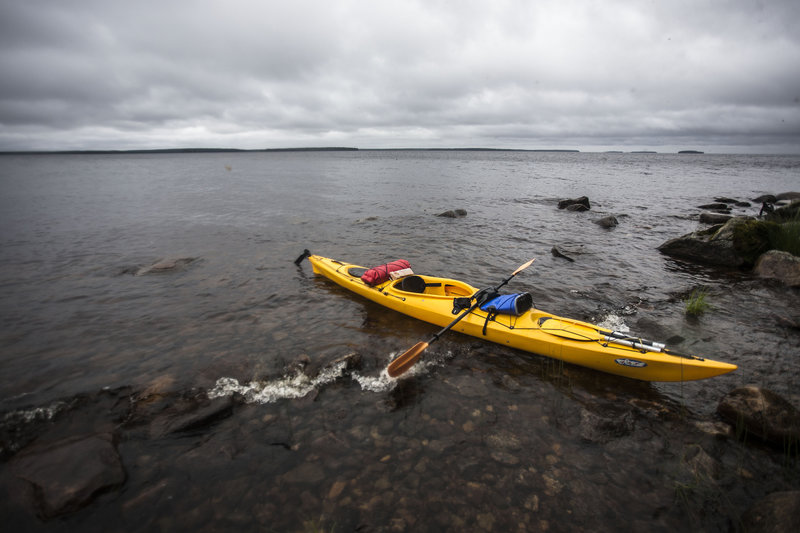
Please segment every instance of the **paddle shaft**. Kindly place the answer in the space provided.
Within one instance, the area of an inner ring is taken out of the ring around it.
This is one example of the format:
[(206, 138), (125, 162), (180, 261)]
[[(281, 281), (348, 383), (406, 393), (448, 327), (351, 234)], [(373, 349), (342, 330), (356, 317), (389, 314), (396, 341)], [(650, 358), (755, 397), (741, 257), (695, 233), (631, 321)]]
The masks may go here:
[[(428, 340), (428, 345), (429, 345), (437, 340), (471, 312), (481, 305), (481, 301), (477, 301), (473, 305), (463, 312), (449, 324), (433, 336), (429, 342)], [(531, 264), (534, 261), (532, 260), (519, 268), (507, 278), (500, 283), (500, 284), (493, 288), (494, 293), (498, 291), (512, 279), (522, 270)], [(475, 293), (471, 298), (476, 298), (484, 289)]]

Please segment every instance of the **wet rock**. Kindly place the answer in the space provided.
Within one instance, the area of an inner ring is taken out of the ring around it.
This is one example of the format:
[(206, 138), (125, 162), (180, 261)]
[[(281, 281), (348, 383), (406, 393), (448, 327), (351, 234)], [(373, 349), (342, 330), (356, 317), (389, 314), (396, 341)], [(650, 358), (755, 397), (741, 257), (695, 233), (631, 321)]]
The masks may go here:
[(505, 450), (494, 449), (490, 451), (490, 457), (499, 463), (505, 465), (513, 466), (519, 464), (520, 460), (519, 458)]
[(174, 433), (202, 428), (230, 415), (233, 409), (234, 401), (232, 396), (224, 396), (211, 399), (203, 397), (177, 399), (176, 404), (166, 409), (149, 424), (150, 438), (159, 438)]
[(444, 381), (450, 386), (455, 387), (460, 395), (468, 397), (486, 397), (489, 393), (488, 389), (485, 384), (473, 375), (463, 375), (450, 378)]
[(732, 215), (715, 213), (701, 213), (699, 217), (700, 223), (711, 224), (723, 224), (729, 220), (733, 218)]
[(737, 267), (752, 266), (760, 255), (768, 250), (768, 242), (769, 224), (746, 217), (737, 217), (730, 220), (721, 226), (714, 226), (708, 229), (694, 232), (668, 241), (658, 247), (659, 251), (667, 255), (699, 263), (711, 265)]
[(699, 445), (693, 445), (688, 448), (684, 457), (684, 461), (691, 471), (695, 479), (715, 479), (719, 478), (722, 467), (721, 463), (716, 459), (712, 457)]
[(110, 433), (68, 439), (54, 443), (46, 448), (22, 453), (12, 460), (11, 469), (15, 476), (31, 483), (35, 488), (34, 505), (40, 515), (46, 519), (78, 510), (90, 503), (99, 492), (121, 485), (125, 481), (126, 475)]
[(735, 389), (723, 397), (717, 408), (717, 412), (728, 422), (733, 426), (737, 434), (744, 432), (762, 439), (767, 442), (785, 449), (790, 449), (800, 443), (800, 411), (782, 397), (772, 391), (753, 385), (749, 385)]
[(754, 503), (742, 516), (741, 520), (742, 530), (751, 533), (795, 532), (800, 530), (800, 491), (791, 491), (777, 492), (770, 494)]
[(612, 216), (608, 216), (594, 221), (594, 223), (604, 228), (609, 229), (618, 226), (618, 221), (616, 217)]
[(311, 364), (311, 358), (306, 354), (301, 354), (292, 360), (291, 362), (286, 365), (285, 370), (286, 373), (295, 373), (300, 372), (304, 369)]
[(713, 210), (727, 210), (729, 206), (725, 203), (709, 203), (711, 204), (706, 204), (698, 206), (698, 208), (702, 209)]
[(756, 198), (753, 198), (752, 201), (756, 203), (768, 203), (773, 204), (777, 201), (777, 197), (775, 195), (767, 194), (766, 195), (762, 195)]
[(198, 258), (186, 257), (180, 257), (178, 258), (170, 258), (162, 259), (151, 265), (139, 269), (135, 274), (139, 276), (150, 274), (163, 273), (183, 270), (187, 266), (195, 261)]
[(583, 196), (578, 198), (572, 199), (568, 199), (562, 200), (558, 202), (558, 209), (565, 209), (571, 211), (585, 211), (590, 210), (591, 206), (588, 197)]
[(522, 449), (522, 445), (518, 437), (512, 433), (507, 431), (503, 431), (488, 436), (486, 439), (486, 444), (491, 448), (509, 450), (517, 451)]
[(313, 462), (306, 462), (289, 471), (281, 477), (282, 481), (289, 484), (317, 484), (321, 482), (325, 479), (325, 471), (319, 463)]
[(732, 428), (727, 423), (715, 421), (695, 421), (693, 424), (695, 428), (709, 436), (722, 439), (733, 436)]
[(578, 431), (582, 439), (589, 442), (604, 443), (631, 433), (634, 427), (633, 419), (630, 412), (626, 412), (612, 418), (598, 415), (584, 408), (581, 412), (581, 420), (578, 427)]
[(558, 248), (554, 246), (551, 250), (551, 254), (555, 257), (561, 258), (566, 260), (570, 262), (574, 262), (574, 259), (562, 253)]
[(759, 257), (754, 269), (754, 271), (759, 277), (772, 279), (776, 279), (791, 287), (800, 287), (800, 258), (789, 253), (776, 250), (770, 250)]
[(778, 201), (788, 200), (792, 201), (800, 199), (800, 192), (784, 192), (786, 193), (781, 193), (775, 196), (777, 202)]
[(325, 367), (333, 368), (343, 363), (344, 369), (346, 371), (360, 370), (362, 363), (362, 357), (360, 353), (355, 352), (351, 352), (335, 359)]
[(467, 216), (467, 211), (463, 209), (457, 209), (453, 210), (449, 210), (441, 213), (435, 216), (441, 217), (450, 218), (461, 218)]

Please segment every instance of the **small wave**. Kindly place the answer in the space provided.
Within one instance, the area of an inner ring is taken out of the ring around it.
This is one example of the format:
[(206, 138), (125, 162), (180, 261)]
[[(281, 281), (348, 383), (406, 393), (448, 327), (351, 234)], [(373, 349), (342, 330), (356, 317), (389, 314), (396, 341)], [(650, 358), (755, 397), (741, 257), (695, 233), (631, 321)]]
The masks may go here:
[(610, 313), (604, 317), (597, 325), (602, 328), (623, 333), (627, 333), (630, 332), (630, 328), (625, 323), (623, 317), (620, 316), (613, 313)]
[(347, 365), (344, 360), (338, 363), (325, 368), (315, 377), (311, 378), (301, 372), (265, 383), (253, 381), (244, 385), (240, 384), (237, 379), (226, 377), (219, 378), (214, 387), (208, 394), (209, 398), (214, 398), (231, 395), (235, 393), (241, 394), (248, 403), (271, 403), (281, 399), (301, 398), (314, 390), (337, 380), (342, 376)]
[(65, 408), (68, 404), (62, 401), (57, 401), (46, 407), (37, 407), (10, 412), (5, 414), (3, 418), (3, 422), (8, 422), (12, 421), (29, 423), (35, 421), (45, 421), (52, 420), (56, 414)]
[[(313, 391), (336, 381), (345, 375), (347, 361), (342, 361), (325, 368), (313, 379), (300, 372), (271, 381), (265, 382), (252, 381), (241, 385), (237, 379), (228, 377), (219, 378), (216, 382), (215, 387), (208, 392), (208, 398), (229, 396), (235, 393), (242, 395), (247, 403), (273, 403), (282, 399), (301, 398)], [(362, 390), (375, 393), (387, 392), (393, 390), (400, 380), (428, 373), (431, 368), (441, 366), (454, 355), (449, 351), (436, 357), (432, 357), (419, 362), (397, 379), (390, 377), (385, 367), (377, 376), (363, 375), (355, 371), (350, 373), (351, 379), (359, 384)], [(389, 362), (394, 358), (395, 354), (389, 356)]]
[(363, 390), (376, 393), (381, 392), (386, 392), (394, 389), (397, 384), (397, 378), (393, 378), (389, 376), (385, 369), (377, 376), (365, 376), (354, 372), (351, 376), (354, 381), (358, 382), (362, 389)]

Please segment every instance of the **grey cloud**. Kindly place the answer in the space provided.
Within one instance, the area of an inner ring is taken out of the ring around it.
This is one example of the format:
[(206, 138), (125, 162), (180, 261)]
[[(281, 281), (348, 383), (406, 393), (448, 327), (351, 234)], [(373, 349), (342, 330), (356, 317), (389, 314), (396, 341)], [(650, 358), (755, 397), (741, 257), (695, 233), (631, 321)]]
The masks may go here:
[(272, 2), (237, 0), (226, 2), (110, 2), (95, 0), (18, 2), (0, 0), (0, 149), (94, 148), (99, 143), (120, 148), (197, 145), (251, 148), (293, 145), (351, 144), (365, 147), (486, 145), (536, 148), (540, 144), (587, 148), (629, 141), (654, 146), (675, 139), (760, 150), (771, 142), (780, 147), (800, 145), (800, 39), (791, 26), (800, 17), (800, 3), (788, 1), (762, 3), (746, 1), (658, 2), (652, 4), (623, 0), (598, 3), (578, 0), (471, 2)]

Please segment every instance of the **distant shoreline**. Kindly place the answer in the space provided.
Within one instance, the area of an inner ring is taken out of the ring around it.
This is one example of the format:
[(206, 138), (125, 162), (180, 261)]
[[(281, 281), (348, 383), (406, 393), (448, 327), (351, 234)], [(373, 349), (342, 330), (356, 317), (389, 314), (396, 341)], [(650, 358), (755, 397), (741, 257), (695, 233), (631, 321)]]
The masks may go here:
[[(113, 155), (136, 154), (181, 154), (204, 153), (270, 153), (293, 152), (350, 152), (354, 151), (373, 152), (388, 152), (392, 151), (419, 152), (519, 152), (542, 153), (582, 153), (578, 149), (527, 149), (466, 147), (462, 148), (372, 148), (342, 147), (291, 147), (289, 148), (241, 149), (231, 148), (178, 148), (156, 149), (106, 150), (30, 150), (0, 151), (0, 156), (5, 155)], [(597, 153), (617, 154), (669, 154), (673, 153), (686, 154), (703, 154), (704, 152), (692, 150), (685, 150), (677, 152), (633, 151), (628, 152), (614, 150)]]

